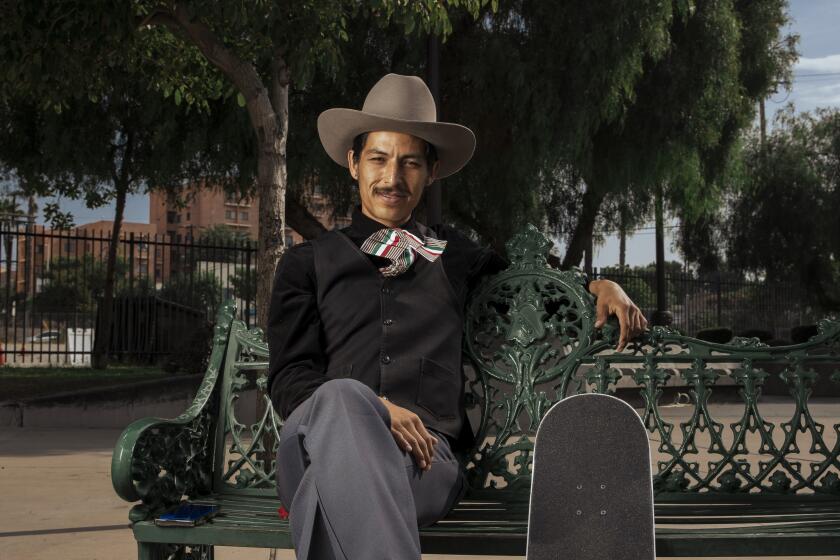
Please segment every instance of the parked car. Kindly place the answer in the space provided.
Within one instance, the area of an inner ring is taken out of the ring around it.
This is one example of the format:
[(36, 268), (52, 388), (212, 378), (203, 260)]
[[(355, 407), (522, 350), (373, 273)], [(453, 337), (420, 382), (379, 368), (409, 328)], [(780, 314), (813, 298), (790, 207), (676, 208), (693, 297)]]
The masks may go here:
[(49, 330), (51, 331), (43, 331), (40, 333), (33, 336), (27, 338), (25, 342), (37, 343), (58, 342), (60, 339), (60, 331)]

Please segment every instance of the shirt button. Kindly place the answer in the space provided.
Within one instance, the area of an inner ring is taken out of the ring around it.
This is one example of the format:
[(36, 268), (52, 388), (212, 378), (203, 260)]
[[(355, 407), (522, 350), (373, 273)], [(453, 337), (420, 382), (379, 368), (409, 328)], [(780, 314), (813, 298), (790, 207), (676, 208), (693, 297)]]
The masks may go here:
[(383, 324), (386, 326), (390, 326), (392, 325), (394, 321), (391, 319), (387, 319), (383, 321)]
[(391, 292), (391, 290), (389, 288), (385, 287), (384, 286), (381, 290), (382, 293), (386, 295), (390, 294)]
[(381, 362), (386, 365), (390, 363), (391, 361), (391, 359), (389, 355), (385, 354), (381, 357)]

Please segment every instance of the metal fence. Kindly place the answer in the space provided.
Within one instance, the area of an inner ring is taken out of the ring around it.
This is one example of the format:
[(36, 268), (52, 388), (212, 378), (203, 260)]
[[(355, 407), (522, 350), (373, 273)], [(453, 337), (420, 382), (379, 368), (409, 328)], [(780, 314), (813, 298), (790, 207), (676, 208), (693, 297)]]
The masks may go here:
[[(209, 336), (209, 327), (220, 302), (234, 298), (242, 320), (251, 325), (255, 317), (255, 244), (249, 240), (235, 238), (214, 244), (205, 244), (178, 236), (146, 234), (128, 232), (121, 236), (117, 249), (113, 310), (113, 327), (107, 332), (109, 353), (113, 359), (126, 362), (161, 364), (196, 345), (195, 336)], [(24, 365), (88, 365), (90, 361), (105, 284), (111, 232), (82, 229), (59, 231), (33, 225), (6, 225), (0, 226), (0, 356), (3, 362)]]
[[(821, 317), (820, 311), (809, 305), (805, 292), (800, 285), (792, 283), (751, 282), (726, 279), (719, 275), (709, 278), (699, 278), (689, 272), (676, 273), (672, 271), (665, 274), (668, 309), (673, 315), (673, 326), (687, 334), (695, 335), (699, 330), (716, 327), (729, 328), (737, 335), (758, 331), (768, 331), (773, 339), (791, 341), (790, 328), (815, 322)], [(617, 271), (613, 269), (593, 269), (593, 278), (606, 278), (618, 282), (649, 318), (656, 307), (656, 271)]]
[[(107, 332), (109, 353), (116, 360), (132, 363), (162, 364), (182, 356), (182, 361), (193, 362), (212, 332), (209, 327), (221, 301), (235, 299), (240, 317), (250, 326), (255, 321), (256, 265), (255, 245), (251, 240), (237, 239), (209, 244), (178, 236), (127, 232), (121, 236), (117, 249), (112, 328)], [(0, 362), (24, 365), (89, 365), (104, 291), (110, 232), (81, 228), (62, 232), (33, 225), (0, 224)], [(757, 329), (770, 332), (777, 339), (790, 340), (790, 328), (814, 322), (821, 314), (808, 306), (802, 289), (798, 285), (761, 283), (697, 277), (689, 273), (666, 273), (667, 308), (674, 316), (674, 326), (691, 335), (704, 328), (728, 327), (738, 334)], [(656, 272), (620, 271), (613, 269), (594, 269), (591, 277), (617, 280), (648, 317), (656, 308)]]

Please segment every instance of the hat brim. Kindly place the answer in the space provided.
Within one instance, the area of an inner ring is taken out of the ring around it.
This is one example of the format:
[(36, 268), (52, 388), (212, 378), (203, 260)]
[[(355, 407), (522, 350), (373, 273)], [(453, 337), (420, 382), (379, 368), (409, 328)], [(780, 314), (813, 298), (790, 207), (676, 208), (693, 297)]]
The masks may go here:
[(475, 136), (469, 128), (454, 123), (413, 121), (381, 116), (346, 108), (333, 108), (323, 112), (318, 116), (317, 126), (320, 139), (326, 152), (335, 162), (344, 167), (348, 167), (347, 153), (352, 147), (353, 139), (361, 133), (375, 131), (390, 131), (407, 133), (423, 139), (435, 146), (439, 161), (438, 178), (444, 178), (457, 172), (470, 160), (474, 152), (476, 143)]

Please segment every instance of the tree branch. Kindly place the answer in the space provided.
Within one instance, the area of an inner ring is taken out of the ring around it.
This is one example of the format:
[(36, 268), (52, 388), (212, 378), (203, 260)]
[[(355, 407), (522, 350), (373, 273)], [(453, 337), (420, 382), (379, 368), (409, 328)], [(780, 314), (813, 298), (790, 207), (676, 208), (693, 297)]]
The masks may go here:
[(262, 116), (257, 109), (258, 103), (254, 103), (260, 96), (267, 96), (266, 88), (255, 67), (235, 55), (206, 24), (192, 15), (182, 3), (176, 3), (171, 9), (159, 8), (138, 22), (138, 26), (147, 25), (163, 25), (197, 47), (209, 62), (216, 66), (232, 83), (237, 90), (245, 97), (247, 109), (254, 128), (259, 131)]
[(287, 91), (290, 83), (290, 69), (286, 63), (285, 54), (285, 49), (278, 47), (271, 61), (271, 76), (272, 80), (271, 89), (271, 100), (273, 108), (277, 114), (281, 114), (282, 109), (288, 109), (288, 97), (282, 92)]

